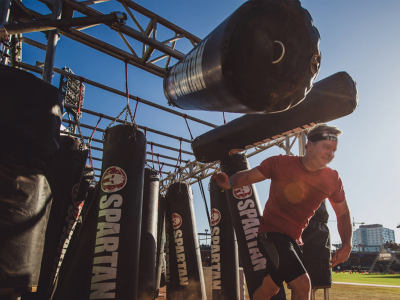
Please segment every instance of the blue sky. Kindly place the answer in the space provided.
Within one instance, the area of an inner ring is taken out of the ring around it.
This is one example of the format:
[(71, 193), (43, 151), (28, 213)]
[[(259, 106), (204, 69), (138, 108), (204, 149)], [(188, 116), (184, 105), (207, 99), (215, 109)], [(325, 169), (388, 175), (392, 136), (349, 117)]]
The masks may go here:
[[(397, 237), (400, 229), (394, 229), (400, 221), (400, 208), (398, 196), (400, 162), (399, 155), (400, 102), (399, 97), (400, 60), (398, 54), (400, 49), (399, 24), (400, 2), (395, 0), (307, 0), (300, 3), (309, 11), (321, 36), (320, 48), (322, 55), (321, 69), (317, 81), (340, 71), (347, 71), (357, 83), (359, 95), (359, 105), (353, 114), (330, 123), (343, 131), (336, 156), (330, 167), (337, 170), (342, 178), (351, 212), (356, 222), (377, 223), (396, 231)], [(227, 0), (144, 0), (136, 2), (202, 39), (245, 1)], [(56, 53), (55, 66), (59, 68), (66, 66), (72, 69), (76, 74), (121, 90), (125, 90), (124, 63), (88, 47), (61, 36)], [(136, 119), (138, 124), (191, 139), (183, 118), (139, 104)], [(162, 105), (167, 106), (162, 87), (162, 79), (129, 65), (129, 90), (131, 94)], [(87, 85), (84, 107), (116, 117), (126, 104), (126, 98)], [(84, 32), (129, 51), (118, 35), (105, 26), (97, 26)], [(193, 187), (198, 233), (209, 228), (200, 191), (196, 183)], [(44, 61), (45, 52), (25, 44), (23, 50), (23, 61), (32, 64), (38, 61)], [(219, 125), (223, 124), (222, 112), (184, 111), (186, 113)], [(122, 5), (114, 0), (92, 6), (101, 12), (124, 11)], [(250, 159), (251, 166), (255, 168), (264, 158), (284, 152), (278, 148), (272, 148)], [(148, 140), (178, 148), (180, 142), (148, 133)], [(269, 181), (256, 184), (262, 208), (268, 197)], [(25, 5), (44, 14), (51, 13), (45, 5), (35, 0), (23, 0)], [(340, 240), (337, 232), (334, 212), (330, 209), (330, 226), (333, 244)], [(193, 137), (202, 134), (211, 128), (189, 121)], [(192, 49), (190, 42), (178, 41), (176, 49), (184, 53)], [(167, 39), (174, 34), (160, 26), (158, 36), (159, 40)], [(44, 33), (32, 33), (25, 35), (46, 44)], [(81, 122), (95, 126), (97, 118), (85, 114)], [(177, 158), (177, 153), (154, 148), (157, 152)], [(142, 27), (146, 27), (149, 20), (135, 13)], [(130, 39), (135, 51), (141, 52), (141, 44)], [(60, 77), (56, 74), (53, 79), (53, 85), (58, 86)], [(229, 113), (226, 117), (228, 121), (241, 115)], [(104, 128), (111, 122), (102, 119), (99, 127)], [(190, 145), (184, 142), (183, 149), (190, 150)], [(91, 130), (85, 130), (83, 134), (91, 136)], [(93, 156), (101, 157), (101, 153), (94, 151)], [(129, 19), (127, 25), (137, 28)], [(101, 138), (101, 133), (95, 133), (95, 138)], [(130, 106), (134, 109), (136, 103), (132, 101)], [(194, 159), (185, 154), (184, 159)], [(209, 179), (202, 183), (207, 187)], [(297, 143), (293, 152), (297, 154)], [(172, 60), (171, 65), (177, 62)]]

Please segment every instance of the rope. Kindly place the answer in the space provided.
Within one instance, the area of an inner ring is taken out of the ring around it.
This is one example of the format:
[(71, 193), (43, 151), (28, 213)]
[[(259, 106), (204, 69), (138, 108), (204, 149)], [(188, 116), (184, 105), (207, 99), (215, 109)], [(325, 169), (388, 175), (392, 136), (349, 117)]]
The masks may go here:
[(85, 79), (84, 77), (79, 77), (80, 81), (79, 99), (78, 106), (78, 111), (77, 113), (78, 119), (81, 112), (81, 100), (83, 83)]
[(88, 140), (89, 156), (90, 165), (93, 169), (93, 165), (91, 151), (91, 144), (94, 134), (97, 129), (100, 122), (103, 116), (103, 114), (100, 114), (100, 117), (90, 137)]
[(225, 113), (223, 111), (223, 116), (224, 124), (226, 124)]
[(157, 154), (157, 157), (159, 169), (160, 178), (162, 178), (162, 172), (161, 172), (164, 165), (164, 164), (163, 162), (161, 167), (160, 168), (159, 154)]
[(181, 165), (181, 161), (182, 149), (182, 138), (180, 138), (180, 148), (178, 157), (177, 162), (177, 164), (175, 168), (174, 172), (175, 174), (178, 168), (178, 165)]
[(207, 203), (206, 200), (205, 194), (204, 192), (204, 188), (201, 180), (198, 181), (199, 186), (204, 202), (207, 216), (210, 228), (211, 230), (211, 223), (210, 216)]
[(154, 164), (154, 157), (153, 146), (153, 142), (151, 142), (151, 147), (152, 157), (153, 169), (155, 169)]
[[(135, 120), (137, 110), (139, 102), (139, 100), (137, 100), (137, 101), (134, 113), (133, 119)], [(136, 99), (141, 99), (139, 97)]]
[(187, 120), (187, 116), (185, 113), (183, 117), (185, 121), (190, 134), (192, 141), (193, 139), (193, 137), (189, 126)]

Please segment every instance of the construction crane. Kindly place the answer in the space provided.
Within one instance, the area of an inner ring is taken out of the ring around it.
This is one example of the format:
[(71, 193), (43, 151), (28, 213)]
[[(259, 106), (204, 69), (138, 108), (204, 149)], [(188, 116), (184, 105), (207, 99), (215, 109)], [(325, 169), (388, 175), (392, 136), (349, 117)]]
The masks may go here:
[(355, 224), (365, 225), (364, 224), (366, 223), (364, 222), (355, 222), (354, 217), (353, 218), (353, 231), (355, 231)]

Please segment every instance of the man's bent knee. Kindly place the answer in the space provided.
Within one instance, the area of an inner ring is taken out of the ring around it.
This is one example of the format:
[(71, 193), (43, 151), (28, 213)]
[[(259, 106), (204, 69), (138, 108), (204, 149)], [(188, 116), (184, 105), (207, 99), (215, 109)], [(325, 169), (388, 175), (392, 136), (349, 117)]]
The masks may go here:
[(268, 300), (272, 297), (278, 293), (280, 288), (273, 282), (270, 275), (269, 275), (264, 278), (262, 285), (255, 291), (255, 292), (253, 296), (253, 300)]
[(311, 283), (308, 274), (304, 274), (289, 282), (289, 283), (291, 287), (292, 291), (293, 294), (302, 295), (309, 295), (309, 294), (311, 290)]

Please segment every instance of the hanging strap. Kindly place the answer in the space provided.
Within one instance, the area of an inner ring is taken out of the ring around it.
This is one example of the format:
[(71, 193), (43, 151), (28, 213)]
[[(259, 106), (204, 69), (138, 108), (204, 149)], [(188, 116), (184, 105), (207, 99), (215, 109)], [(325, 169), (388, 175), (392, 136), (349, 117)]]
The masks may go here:
[(204, 191), (204, 188), (201, 180), (198, 181), (199, 186), (204, 202), (207, 216), (210, 228), (211, 230), (211, 225), (210, 216), (207, 203)]
[(225, 113), (223, 111), (223, 118), (224, 124), (226, 124)]
[(193, 137), (189, 126), (187, 120), (187, 116), (185, 113), (183, 117), (185, 121), (190, 134), (192, 141), (193, 139)]
[(81, 105), (82, 93), (83, 83), (85, 79), (84, 77), (79, 77), (80, 81), (79, 97), (78, 107), (78, 111), (77, 113), (78, 119), (81, 112)]

